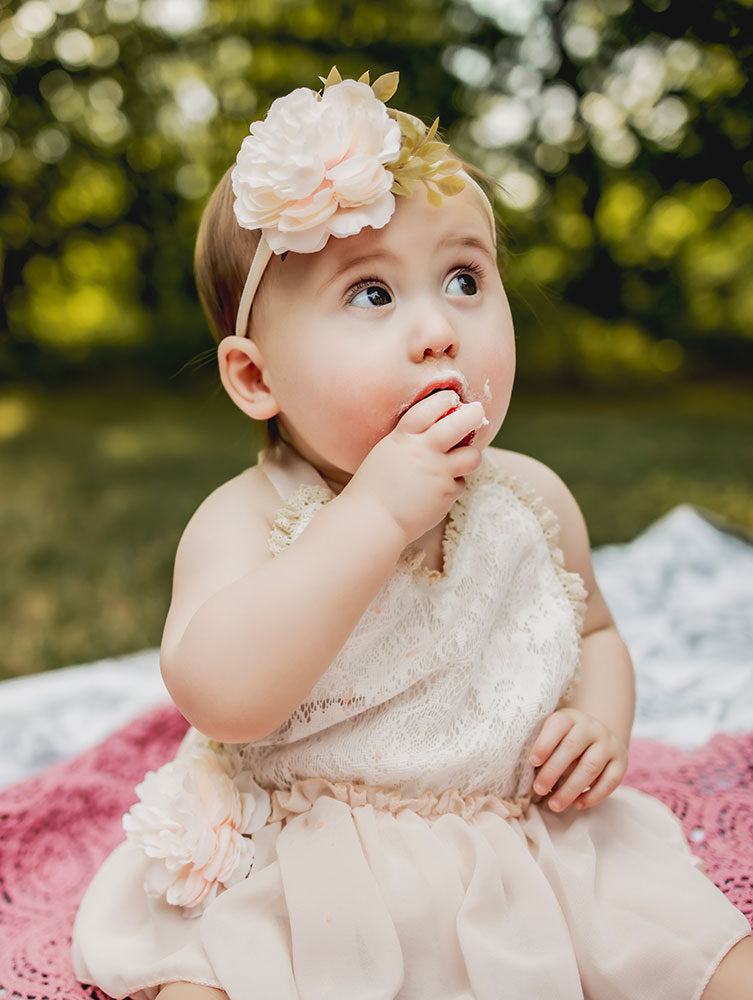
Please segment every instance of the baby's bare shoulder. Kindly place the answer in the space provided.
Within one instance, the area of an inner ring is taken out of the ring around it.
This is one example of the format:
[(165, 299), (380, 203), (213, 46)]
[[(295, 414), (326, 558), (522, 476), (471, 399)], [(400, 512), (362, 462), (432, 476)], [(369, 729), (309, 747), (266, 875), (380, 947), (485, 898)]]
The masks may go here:
[(572, 511), (572, 507), (577, 505), (569, 489), (558, 475), (550, 468), (538, 460), (521, 453), (494, 447), (487, 447), (486, 453), (490, 459), (501, 471), (518, 479), (532, 488), (559, 517)]
[(531, 487), (549, 509), (556, 515), (559, 525), (559, 543), (564, 555), (566, 567), (581, 574), (589, 587), (593, 586), (589, 539), (586, 525), (580, 507), (567, 486), (555, 472), (543, 463), (529, 456), (508, 450), (489, 447), (486, 452), (491, 460), (504, 472), (515, 477)]
[(280, 503), (279, 497), (267, 478), (258, 466), (253, 466), (218, 487), (199, 506), (184, 529), (176, 551), (171, 602), (163, 634), (162, 655), (168, 657), (180, 640), (190, 619), (203, 603), (223, 588), (272, 558), (267, 543), (270, 529)]
[(259, 466), (255, 465), (248, 468), (218, 487), (203, 500), (186, 525), (181, 543), (196, 536), (201, 537), (207, 530), (211, 533), (240, 532), (248, 531), (252, 536), (263, 523), (269, 527), (280, 504), (279, 498), (271, 483)]

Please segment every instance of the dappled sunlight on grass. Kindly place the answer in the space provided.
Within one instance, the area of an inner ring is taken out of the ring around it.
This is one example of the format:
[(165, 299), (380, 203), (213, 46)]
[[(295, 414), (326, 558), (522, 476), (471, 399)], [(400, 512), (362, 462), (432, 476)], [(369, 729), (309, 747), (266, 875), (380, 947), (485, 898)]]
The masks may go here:
[(604, 399), (568, 396), (515, 398), (496, 444), (536, 456), (557, 471), (569, 486), (584, 511), (593, 544), (626, 541), (680, 502), (701, 506), (753, 534), (753, 411), (749, 387), (730, 384), (679, 387), (660, 396)]
[(113, 426), (102, 428), (97, 437), (97, 446), (102, 456), (115, 461), (124, 461), (181, 455), (188, 456), (195, 453), (196, 441), (195, 431), (188, 426), (181, 426), (170, 423), (151, 423), (136, 423), (132, 426)]

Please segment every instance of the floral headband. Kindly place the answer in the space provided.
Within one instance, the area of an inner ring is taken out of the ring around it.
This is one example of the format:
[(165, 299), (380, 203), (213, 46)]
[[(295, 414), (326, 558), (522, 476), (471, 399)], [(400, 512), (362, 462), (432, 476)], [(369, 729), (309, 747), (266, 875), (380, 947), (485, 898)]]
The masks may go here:
[(429, 129), (416, 117), (384, 105), (397, 90), (399, 75), (396, 71), (381, 76), (370, 86), (368, 71), (359, 80), (343, 79), (333, 66), (320, 93), (301, 87), (273, 102), (264, 121), (253, 122), (239, 152), (231, 175), (236, 219), (241, 227), (262, 232), (243, 290), (236, 319), (235, 334), (245, 337), (253, 298), (273, 253), (315, 253), (324, 247), (330, 236), (341, 238), (357, 234), (363, 227), (383, 228), (395, 210), (395, 195), (412, 195), (416, 182), (424, 183), (430, 204), (441, 205), (442, 195), (453, 196), (469, 184), (478, 190), (488, 211), (493, 239), (495, 235), (494, 212), (483, 190), (448, 153), (449, 146), (437, 140), (438, 118)]

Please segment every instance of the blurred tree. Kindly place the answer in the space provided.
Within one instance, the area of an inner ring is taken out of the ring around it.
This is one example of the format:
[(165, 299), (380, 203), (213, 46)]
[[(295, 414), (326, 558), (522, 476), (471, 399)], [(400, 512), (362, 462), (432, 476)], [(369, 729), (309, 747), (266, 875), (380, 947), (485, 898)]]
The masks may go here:
[(0, 373), (6, 378), (117, 366), (128, 358), (170, 372), (210, 344), (192, 286), (190, 251), (202, 204), (217, 179), (232, 161), (251, 120), (262, 117), (272, 99), (298, 85), (312, 86), (335, 62), (346, 76), (401, 70), (397, 103), (429, 119), (438, 113), (457, 148), (503, 183), (502, 209), (516, 238), (508, 283), (529, 309), (518, 310), (522, 365), (531, 374), (595, 377), (666, 376), (700, 363), (733, 370), (750, 357), (753, 340), (753, 238), (747, 193), (751, 179), (751, 0), (722, 0), (704, 9), (657, 0), (391, 0), (27, 0), (19, 5), (0, 0), (0, 180), (5, 190), (0, 215), (4, 299), (0, 348)]
[(471, 159), (480, 163), (505, 187), (501, 200), (516, 246), (508, 282), (534, 309), (524, 326), (522, 361), (530, 373), (589, 374), (601, 380), (661, 376), (688, 369), (738, 370), (753, 361), (753, 214), (751, 204), (753, 109), (753, 3), (749, 0), (725, 0), (700, 7), (657, 0), (457, 0), (465, 34), (445, 51), (444, 63), (461, 84), (453, 141)]

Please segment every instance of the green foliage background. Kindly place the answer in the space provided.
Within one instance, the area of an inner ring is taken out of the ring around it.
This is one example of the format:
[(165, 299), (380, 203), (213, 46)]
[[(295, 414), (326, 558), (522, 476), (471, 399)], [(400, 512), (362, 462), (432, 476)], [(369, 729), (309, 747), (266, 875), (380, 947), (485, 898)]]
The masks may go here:
[(333, 63), (348, 76), (400, 69), (401, 84), (393, 102), (430, 120), (437, 114), (455, 148), (497, 178), (508, 190), (498, 205), (512, 235), (507, 280), (516, 310), (523, 379), (629, 384), (680, 378), (697, 373), (738, 371), (753, 358), (753, 213), (749, 202), (753, 108), (751, 100), (752, 0), (691, 4), (666, 0), (220, 0), (6, 0), (0, 3), (0, 181), (5, 189), (0, 218), (4, 311), (1, 317), (0, 375), (7, 380), (137, 366), (139, 370), (172, 371), (209, 345), (193, 289), (190, 254), (200, 210), (212, 186), (233, 159), (251, 121), (264, 115), (272, 99), (298, 85), (316, 87)]

